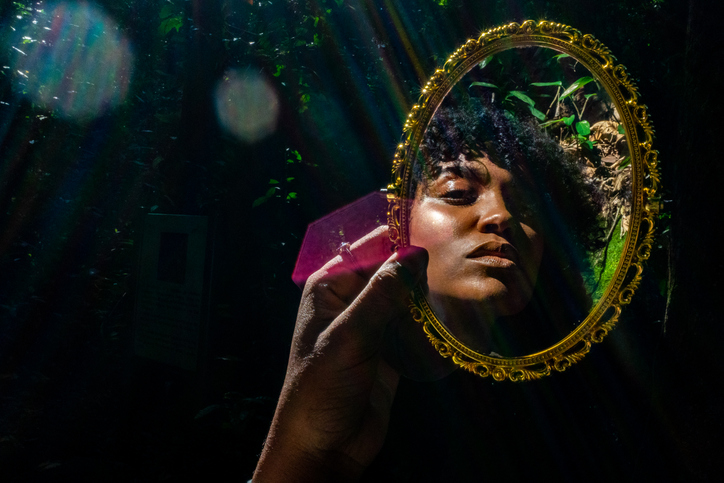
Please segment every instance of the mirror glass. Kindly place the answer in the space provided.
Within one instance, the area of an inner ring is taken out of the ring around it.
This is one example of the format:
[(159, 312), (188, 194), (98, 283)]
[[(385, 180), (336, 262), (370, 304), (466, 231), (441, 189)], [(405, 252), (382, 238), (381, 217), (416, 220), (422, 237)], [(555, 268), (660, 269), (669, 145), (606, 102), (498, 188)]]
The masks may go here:
[(632, 202), (631, 160), (624, 126), (615, 105), (600, 80), (571, 55), (540, 46), (511, 48), (486, 57), (466, 74), (448, 92), (425, 129), (413, 161), (408, 194), (412, 203), (409, 213), (409, 244), (425, 247), (430, 255), (426, 293), (427, 302), (445, 329), (466, 347), (490, 357), (517, 357), (542, 351), (564, 338), (581, 323), (604, 294), (618, 266), (628, 233)]

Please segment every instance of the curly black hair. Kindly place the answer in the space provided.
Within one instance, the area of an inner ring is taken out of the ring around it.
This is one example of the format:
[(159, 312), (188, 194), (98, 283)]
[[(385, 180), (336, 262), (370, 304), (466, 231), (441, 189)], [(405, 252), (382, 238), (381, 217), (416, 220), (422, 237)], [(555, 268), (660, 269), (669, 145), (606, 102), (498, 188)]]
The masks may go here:
[[(445, 101), (435, 114), (425, 132), (419, 147), (418, 158), (413, 166), (408, 195), (414, 200), (419, 186), (425, 187), (439, 175), (443, 163), (459, 161), (461, 154), (467, 157), (484, 154), (495, 164), (511, 172), (516, 179), (524, 183), (526, 199), (521, 203), (535, 205), (534, 211), (542, 227), (546, 249), (531, 303), (517, 319), (530, 321), (531, 316), (548, 322), (534, 325), (548, 329), (527, 331), (530, 341), (522, 341), (519, 333), (510, 337), (500, 337), (517, 341), (503, 343), (510, 351), (529, 350), (527, 346), (538, 347), (545, 331), (553, 327), (558, 334), (551, 344), (570, 331), (587, 313), (591, 305), (591, 297), (585, 286), (582, 274), (591, 272), (587, 255), (606, 246), (605, 224), (600, 214), (603, 200), (594, 185), (582, 175), (580, 161), (562, 150), (558, 143), (539, 128), (534, 119), (521, 119), (508, 112), (484, 103), (475, 98), (458, 101), (451, 97)], [(501, 324), (512, 328), (521, 324)]]
[(444, 104), (433, 117), (420, 144), (418, 161), (413, 166), (409, 195), (413, 200), (420, 182), (425, 184), (439, 174), (443, 162), (458, 161), (460, 155), (486, 154), (492, 162), (523, 179), (532, 179), (530, 198), (545, 205), (545, 211), (555, 225), (566, 224), (565, 229), (575, 235), (575, 243), (585, 251), (597, 251), (605, 245), (604, 225), (600, 216), (603, 199), (600, 193), (581, 173), (581, 165), (578, 159), (562, 150), (559, 144), (529, 120), (520, 120), (507, 112), (482, 103), (477, 99), (469, 99), (456, 105)]

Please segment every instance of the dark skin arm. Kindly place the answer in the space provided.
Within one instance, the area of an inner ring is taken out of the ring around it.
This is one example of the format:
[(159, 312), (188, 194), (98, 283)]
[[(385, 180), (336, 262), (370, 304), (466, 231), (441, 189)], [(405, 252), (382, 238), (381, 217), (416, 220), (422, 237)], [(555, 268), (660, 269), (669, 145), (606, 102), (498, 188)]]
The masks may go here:
[(406, 316), (408, 295), (414, 285), (426, 275), (427, 255), (425, 250), (412, 247), (403, 249), (386, 259), (379, 255), (390, 253), (386, 227), (381, 227), (350, 246), (356, 265), (338, 256), (313, 275), (306, 284), (299, 310), (285, 382), (267, 440), (253, 478), (253, 482), (292, 482), (356, 481), (381, 449), (386, 434), (390, 412), (400, 375), (384, 361), (381, 354), (383, 335), (389, 325)]

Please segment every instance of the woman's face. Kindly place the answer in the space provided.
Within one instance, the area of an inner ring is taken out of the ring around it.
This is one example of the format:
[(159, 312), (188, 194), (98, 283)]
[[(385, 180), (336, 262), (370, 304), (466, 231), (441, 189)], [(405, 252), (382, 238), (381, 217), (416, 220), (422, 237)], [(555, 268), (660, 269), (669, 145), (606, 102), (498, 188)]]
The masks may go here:
[(429, 290), (428, 298), (433, 307), (442, 317), (460, 315), (460, 311), (474, 310), (482, 315), (495, 317), (513, 315), (523, 310), (530, 300), (542, 258), (543, 242), (533, 209), (525, 202), (526, 192), (522, 182), (509, 171), (496, 165), (485, 154), (467, 160), (462, 154), (458, 161), (443, 162), (438, 176), (419, 184), (411, 213), (410, 240), (412, 245), (423, 247), (429, 252), (427, 279)]

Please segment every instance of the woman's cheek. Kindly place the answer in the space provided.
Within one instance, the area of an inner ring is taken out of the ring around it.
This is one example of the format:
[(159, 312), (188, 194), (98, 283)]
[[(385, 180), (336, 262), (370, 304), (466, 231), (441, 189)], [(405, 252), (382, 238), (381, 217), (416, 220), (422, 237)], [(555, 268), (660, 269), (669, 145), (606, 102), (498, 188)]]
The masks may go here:
[(429, 203), (422, 203), (416, 210), (413, 220), (411, 234), (411, 244), (431, 250), (448, 246), (455, 236), (458, 230), (456, 228), (456, 220), (443, 210)]

